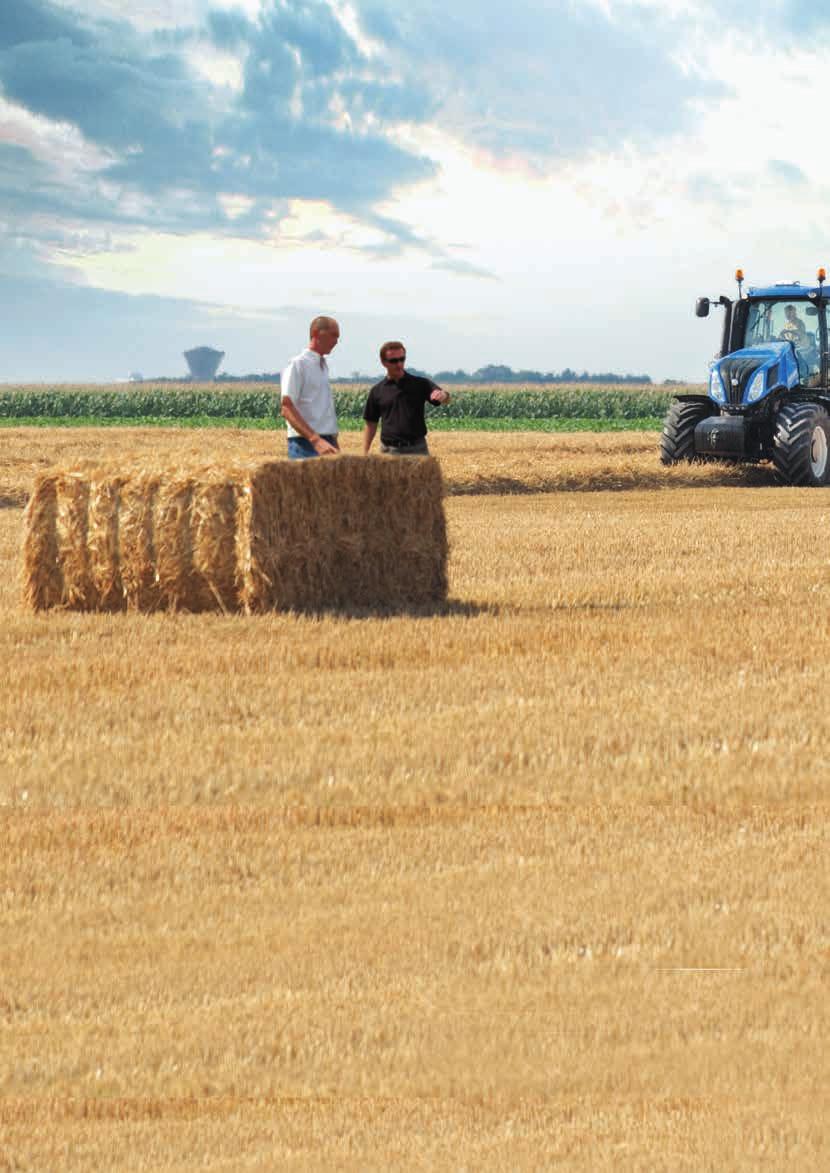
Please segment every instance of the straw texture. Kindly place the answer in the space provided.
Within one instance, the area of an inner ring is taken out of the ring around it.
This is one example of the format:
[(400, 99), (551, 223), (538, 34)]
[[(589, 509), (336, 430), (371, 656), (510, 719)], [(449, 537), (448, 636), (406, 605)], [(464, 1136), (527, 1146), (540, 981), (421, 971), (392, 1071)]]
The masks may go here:
[(432, 457), (403, 459), (344, 457), (298, 463), (278, 461), (248, 468), (161, 472), (144, 468), (118, 473), (96, 468), (51, 472), (39, 477), (25, 514), (24, 597), (33, 609), (234, 611), (313, 610), (332, 608), (390, 608), (443, 600), (447, 592), (447, 543), (440, 467)]

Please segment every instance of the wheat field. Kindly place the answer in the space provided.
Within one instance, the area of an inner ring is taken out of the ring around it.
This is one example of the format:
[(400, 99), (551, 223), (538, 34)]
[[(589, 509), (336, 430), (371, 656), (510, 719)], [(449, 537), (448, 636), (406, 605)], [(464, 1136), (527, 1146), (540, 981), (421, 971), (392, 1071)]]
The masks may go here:
[(0, 1169), (340, 1169), (817, 1170), (827, 1168), (829, 910), (827, 784), (830, 777), (830, 494), (775, 486), (769, 469), (660, 468), (656, 435), (441, 434), (432, 439), (448, 491), (450, 602), (438, 611), (267, 616), (30, 614), (20, 597), (21, 511), (36, 473), (46, 467), (151, 453), (170, 464), (281, 454), (284, 437), (265, 433), (22, 429), (5, 431), (0, 464), (0, 628), (4, 673), (0, 727)]

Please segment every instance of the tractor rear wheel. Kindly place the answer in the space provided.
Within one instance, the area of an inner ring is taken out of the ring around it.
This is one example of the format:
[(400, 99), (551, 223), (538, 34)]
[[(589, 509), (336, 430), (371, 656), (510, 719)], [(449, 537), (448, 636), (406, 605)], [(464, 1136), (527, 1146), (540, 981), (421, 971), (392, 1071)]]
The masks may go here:
[(830, 479), (830, 417), (824, 407), (817, 404), (798, 402), (785, 402), (780, 408), (775, 418), (773, 433), (772, 456), (779, 479), (788, 485), (801, 485), (817, 487), (826, 485)]
[(673, 400), (666, 416), (661, 437), (660, 450), (660, 461), (666, 465), (682, 462), (704, 461), (706, 458), (695, 453), (694, 434), (696, 424), (714, 413), (709, 400), (700, 400)]

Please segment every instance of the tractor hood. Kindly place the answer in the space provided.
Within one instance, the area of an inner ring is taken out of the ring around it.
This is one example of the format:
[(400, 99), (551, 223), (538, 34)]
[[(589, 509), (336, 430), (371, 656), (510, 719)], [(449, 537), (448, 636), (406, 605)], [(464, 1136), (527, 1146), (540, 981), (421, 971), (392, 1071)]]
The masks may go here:
[(774, 391), (795, 386), (800, 381), (794, 346), (788, 341), (772, 341), (763, 344), (736, 350), (710, 364), (709, 396), (721, 406), (741, 406), (754, 405)]

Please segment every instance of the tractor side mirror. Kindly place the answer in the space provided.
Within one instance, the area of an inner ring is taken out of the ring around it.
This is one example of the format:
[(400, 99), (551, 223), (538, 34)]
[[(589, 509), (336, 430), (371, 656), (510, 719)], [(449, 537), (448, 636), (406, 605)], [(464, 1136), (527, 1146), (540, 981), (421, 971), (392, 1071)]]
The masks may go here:
[(707, 297), (700, 297), (696, 300), (695, 309), (695, 315), (700, 318), (704, 318), (709, 315), (710, 307), (710, 299)]

